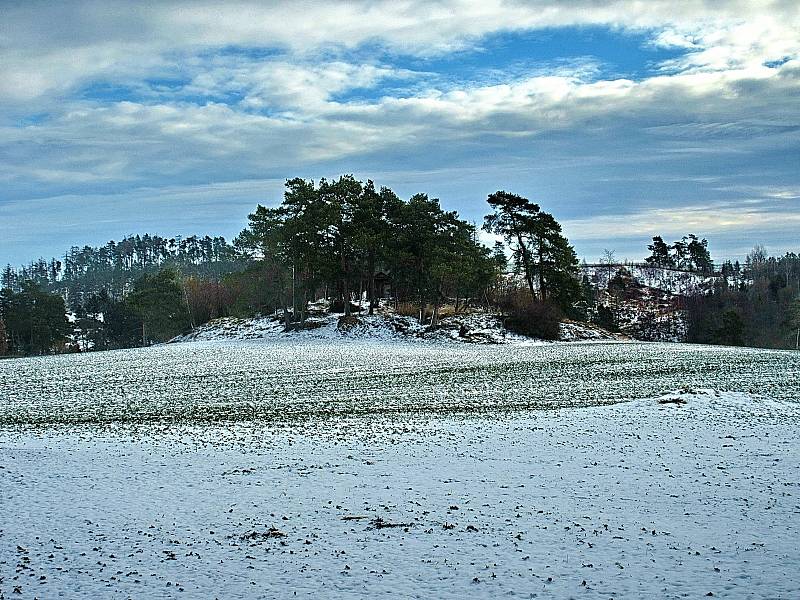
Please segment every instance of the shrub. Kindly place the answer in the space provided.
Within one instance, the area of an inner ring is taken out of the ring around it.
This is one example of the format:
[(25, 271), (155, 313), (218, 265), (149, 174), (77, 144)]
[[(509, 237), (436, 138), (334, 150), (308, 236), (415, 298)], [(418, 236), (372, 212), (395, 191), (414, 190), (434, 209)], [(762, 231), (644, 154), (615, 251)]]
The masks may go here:
[(403, 316), (418, 318), (419, 316), (419, 305), (411, 302), (400, 302), (397, 306), (396, 314)]
[(558, 307), (548, 302), (531, 301), (527, 303), (511, 306), (505, 325), (508, 330), (519, 334), (546, 340), (559, 340), (559, 326), (563, 315)]

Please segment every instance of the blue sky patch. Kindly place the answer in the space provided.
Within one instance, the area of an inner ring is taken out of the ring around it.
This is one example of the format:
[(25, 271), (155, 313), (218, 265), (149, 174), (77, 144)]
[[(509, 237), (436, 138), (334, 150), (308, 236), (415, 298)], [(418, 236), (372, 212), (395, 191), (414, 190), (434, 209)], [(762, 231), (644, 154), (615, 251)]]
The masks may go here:
[[(364, 46), (345, 59), (361, 60), (365, 57), (380, 55), (385, 65), (414, 72), (420, 75), (407, 86), (392, 86), (391, 95), (411, 95), (422, 85), (433, 85), (440, 87), (468, 87), (474, 85), (489, 85), (539, 75), (574, 73), (583, 80), (620, 79), (640, 80), (658, 73), (660, 63), (686, 55), (686, 49), (659, 47), (653, 44), (651, 32), (597, 27), (567, 27), (530, 31), (497, 33), (480, 38), (469, 48), (443, 55), (425, 58), (381, 52), (374, 46)], [(383, 85), (368, 89), (352, 89), (334, 97), (338, 102), (374, 100), (388, 94)]]

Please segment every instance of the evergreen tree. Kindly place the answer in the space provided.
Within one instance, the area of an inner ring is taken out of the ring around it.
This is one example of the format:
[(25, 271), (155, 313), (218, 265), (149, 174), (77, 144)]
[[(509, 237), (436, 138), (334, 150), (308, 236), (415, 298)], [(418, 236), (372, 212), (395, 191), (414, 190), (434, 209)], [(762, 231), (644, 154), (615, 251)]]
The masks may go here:
[(375, 278), (378, 262), (387, 260), (387, 254), (383, 251), (387, 245), (390, 232), (387, 216), (387, 209), (390, 204), (400, 200), (387, 188), (383, 188), (377, 193), (373, 182), (369, 180), (363, 187), (361, 193), (355, 200), (352, 212), (354, 235), (353, 243), (363, 268), (366, 272), (368, 281), (367, 290), (369, 301), (369, 315), (373, 314), (377, 302), (375, 286)]
[(687, 238), (685, 235), (681, 240), (674, 242), (671, 247), (674, 256), (673, 261), (676, 268), (683, 269), (688, 269), (690, 265), (688, 262), (688, 243)]
[(126, 348), (139, 345), (142, 340), (142, 320), (130, 305), (124, 300), (118, 300), (111, 297), (107, 290), (102, 290), (97, 294), (89, 297), (86, 303), (86, 319), (87, 323), (86, 338), (97, 350)]
[(708, 248), (708, 243), (706, 239), (699, 240), (695, 234), (690, 234), (687, 246), (688, 261), (691, 269), (699, 271), (703, 273), (709, 273), (713, 271), (713, 263)]
[(70, 328), (67, 320), (64, 300), (60, 295), (48, 293), (37, 284), (31, 281), (26, 281), (21, 284), (18, 292), (6, 288), (0, 292), (0, 317), (4, 322), (10, 349), (13, 354), (47, 354), (64, 350), (66, 338)]
[(723, 345), (740, 346), (744, 345), (744, 322), (738, 313), (734, 310), (726, 310), (721, 317), (721, 324), (716, 333), (716, 342)]
[(537, 298), (534, 282), (534, 259), (531, 253), (531, 240), (534, 221), (540, 213), (540, 206), (521, 196), (503, 191), (499, 191), (489, 195), (487, 200), (494, 212), (485, 217), (483, 227), (485, 231), (502, 236), (511, 249), (514, 261), (522, 270), (532, 298)]
[(489, 232), (502, 235), (511, 248), (514, 259), (522, 268), (526, 282), (533, 298), (542, 301), (551, 300), (567, 311), (580, 296), (580, 286), (578, 280), (578, 260), (573, 248), (562, 234), (560, 225), (551, 214), (541, 211), (539, 206), (520, 196), (501, 191), (488, 196), (488, 202), (495, 211), (485, 217), (484, 229)]
[(666, 244), (661, 236), (655, 236), (652, 238), (653, 243), (647, 246), (648, 250), (652, 253), (644, 260), (649, 264), (658, 267), (675, 267), (675, 262), (670, 253), (670, 246)]
[(181, 283), (177, 272), (171, 269), (164, 269), (153, 275), (146, 274), (136, 281), (133, 290), (127, 299), (127, 303), (141, 319), (142, 327), (141, 337), (143, 345), (155, 342), (164, 342), (189, 328), (189, 315)]

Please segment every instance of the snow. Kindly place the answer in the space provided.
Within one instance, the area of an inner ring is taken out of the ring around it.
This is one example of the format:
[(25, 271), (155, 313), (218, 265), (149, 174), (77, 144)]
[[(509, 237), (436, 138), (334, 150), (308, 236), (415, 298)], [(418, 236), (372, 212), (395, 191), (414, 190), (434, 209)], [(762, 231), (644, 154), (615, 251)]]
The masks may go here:
[(610, 279), (623, 268), (642, 284), (654, 289), (674, 295), (690, 295), (710, 290), (721, 277), (706, 274), (653, 266), (644, 266), (632, 264), (607, 266), (588, 266), (582, 267), (582, 271), (597, 282), (599, 287), (606, 288)]
[[(664, 344), (586, 344), (533, 346), (453, 345), (317, 339), (179, 344), (141, 350), (0, 362), (0, 597), (207, 598), (302, 597), (358, 598), (379, 596), (441, 598), (551, 597), (558, 598), (726, 597), (793, 598), (800, 596), (800, 444), (798, 440), (800, 354)], [(179, 403), (201, 405), (205, 387), (236, 421), (180, 417)], [(302, 416), (248, 418), (235, 407), (249, 403), (311, 406)], [(59, 419), (70, 402), (91, 420)], [(539, 398), (544, 409), (512, 402), (528, 392)], [(386, 400), (404, 387), (411, 401)], [(513, 410), (482, 410), (487, 402), (497, 408), (510, 404)]]
[[(324, 339), (361, 338), (382, 341), (407, 339), (441, 343), (446, 342), (530, 345), (544, 341), (516, 334), (505, 329), (501, 315), (482, 312), (475, 312), (441, 318), (438, 328), (421, 325), (416, 318), (387, 313), (372, 315), (354, 315), (358, 322), (345, 328), (339, 325), (342, 314), (317, 314), (308, 318), (302, 330), (286, 332), (282, 320), (277, 316), (245, 318), (226, 317), (215, 319), (196, 328), (192, 332), (173, 338), (170, 343), (201, 341), (276, 339)], [(589, 324), (568, 321), (560, 325), (561, 341), (609, 341), (626, 338)]]
[[(680, 342), (686, 340), (688, 325), (684, 299), (685, 295), (702, 294), (710, 290), (718, 278), (697, 273), (647, 266), (626, 265), (622, 266), (584, 266), (583, 271), (596, 290), (596, 301), (613, 312), (618, 329), (625, 335), (631, 338), (645, 341)], [(615, 278), (619, 280), (614, 289), (609, 288), (609, 281)]]
[(283, 331), (283, 327), (278, 319), (271, 317), (239, 318), (230, 317), (215, 319), (194, 329), (191, 333), (178, 336), (170, 341), (174, 342), (205, 341), (227, 339), (256, 339), (278, 334)]
[(559, 331), (559, 335), (560, 341), (571, 342), (584, 341), (610, 341), (628, 339), (624, 336), (613, 333), (596, 326), (590, 324), (571, 321), (560, 322)]
[[(219, 318), (197, 328), (193, 332), (174, 338), (171, 342), (206, 341), (228, 339), (273, 339), (277, 338), (310, 339), (369, 338), (381, 341), (400, 338), (423, 339), (430, 341), (454, 341), (480, 343), (505, 343), (530, 341), (526, 338), (508, 332), (503, 328), (501, 318), (493, 314), (479, 313), (443, 318), (438, 328), (432, 329), (419, 323), (415, 318), (393, 314), (355, 315), (356, 323), (346, 327), (338, 325), (342, 315), (336, 313), (308, 317), (302, 330), (286, 332), (282, 320), (276, 317), (236, 318)], [(459, 335), (463, 324), (465, 335)]]

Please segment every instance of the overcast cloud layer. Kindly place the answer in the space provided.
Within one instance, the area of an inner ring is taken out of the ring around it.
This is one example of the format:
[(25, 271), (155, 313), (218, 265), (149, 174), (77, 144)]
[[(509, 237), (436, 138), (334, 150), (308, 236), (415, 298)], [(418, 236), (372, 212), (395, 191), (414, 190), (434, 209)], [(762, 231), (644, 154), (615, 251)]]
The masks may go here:
[(60, 253), (72, 244), (96, 244), (131, 233), (235, 235), (256, 203), (279, 203), (284, 178), (334, 176), (348, 171), (391, 187), (404, 196), (424, 190), (471, 220), (481, 222), (487, 193), (505, 188), (536, 200), (559, 218), (579, 254), (593, 260), (606, 247), (631, 258), (641, 257), (652, 234), (674, 239), (690, 231), (709, 238), (714, 257), (741, 257), (756, 242), (775, 252), (800, 251), (800, 7), (797, 2), (638, 2), (426, 2), (406, 1), (330, 3), (102, 2), (4, 2), (0, 12), (0, 261), (15, 263)]

